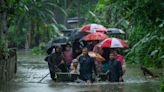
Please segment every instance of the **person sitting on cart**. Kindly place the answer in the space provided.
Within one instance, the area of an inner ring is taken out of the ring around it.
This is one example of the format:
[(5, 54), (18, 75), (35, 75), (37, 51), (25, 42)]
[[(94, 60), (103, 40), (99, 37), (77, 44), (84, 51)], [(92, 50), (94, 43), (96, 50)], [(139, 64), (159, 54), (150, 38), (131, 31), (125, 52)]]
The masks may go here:
[(95, 75), (97, 75), (96, 69), (94, 61), (94, 59), (89, 56), (88, 53), (88, 49), (87, 48), (83, 48), (82, 53), (83, 54), (79, 57), (80, 69), (80, 79), (87, 82), (87, 84), (91, 84), (92, 78), (92, 71), (94, 70)]
[(78, 60), (77, 59), (73, 59), (70, 67), (70, 71), (71, 77), (73, 80), (73, 81), (77, 80), (80, 73), (79, 70), (80, 66)]
[(66, 44), (66, 50), (64, 51), (64, 55), (66, 63), (68, 68), (70, 68), (70, 66), (72, 62), (72, 56), (73, 58), (72, 53), (71, 45), (70, 44)]
[(56, 47), (55, 53), (52, 53), (49, 57), (48, 62), (50, 73), (52, 79), (55, 80), (55, 75), (56, 77), (55, 73), (58, 72), (68, 72), (68, 70), (65, 62), (64, 57), (61, 51), (60, 47)]
[(80, 74), (79, 70), (80, 66), (79, 63), (77, 59), (73, 59), (70, 67), (70, 73), (73, 74), (78, 74), (79, 75)]

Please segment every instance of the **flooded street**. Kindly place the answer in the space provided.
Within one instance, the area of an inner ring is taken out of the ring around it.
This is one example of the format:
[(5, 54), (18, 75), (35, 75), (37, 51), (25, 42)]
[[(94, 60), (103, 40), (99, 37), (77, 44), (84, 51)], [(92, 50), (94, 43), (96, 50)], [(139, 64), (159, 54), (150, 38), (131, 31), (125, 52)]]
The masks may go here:
[(89, 86), (88, 86), (84, 84), (76, 83), (56, 83), (51, 80), (49, 75), (44, 79), (40, 82), (41, 79), (49, 73), (48, 67), (46, 62), (44, 60), (45, 56), (37, 56), (33, 55), (29, 52), (19, 52), (18, 55), (18, 70), (16, 75), (14, 79), (10, 82), (5, 85), (3, 85), (1, 84), (0, 88), (0, 92), (159, 92), (160, 90), (159, 84), (160, 86), (160, 84), (158, 80), (146, 80), (143, 76), (139, 68), (132, 66), (128, 66), (127, 71), (124, 77), (125, 82), (123, 83), (110, 83), (106, 82), (98, 83), (93, 83), (93, 85)]

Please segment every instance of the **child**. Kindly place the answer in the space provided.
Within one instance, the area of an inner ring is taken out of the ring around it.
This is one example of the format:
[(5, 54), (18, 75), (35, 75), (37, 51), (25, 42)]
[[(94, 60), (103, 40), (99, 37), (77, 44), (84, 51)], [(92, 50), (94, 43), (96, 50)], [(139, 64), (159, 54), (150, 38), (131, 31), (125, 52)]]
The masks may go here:
[(73, 74), (79, 74), (77, 75), (81, 74), (79, 72), (79, 67), (80, 69), (79, 63), (77, 59), (73, 59), (70, 67), (70, 73)]

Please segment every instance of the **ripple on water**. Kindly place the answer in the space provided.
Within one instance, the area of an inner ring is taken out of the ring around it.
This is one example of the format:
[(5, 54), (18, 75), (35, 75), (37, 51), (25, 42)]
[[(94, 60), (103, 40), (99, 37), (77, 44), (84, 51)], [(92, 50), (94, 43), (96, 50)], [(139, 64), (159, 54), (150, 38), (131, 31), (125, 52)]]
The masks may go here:
[[(88, 86), (84, 83), (74, 83), (70, 82), (68, 83), (64, 83), (60, 82), (60, 83), (53, 82), (50, 78), (50, 76), (47, 76), (42, 82), (38, 83), (36, 83), (49, 72), (48, 69), (47, 65), (44, 61), (44, 57), (46, 56), (34, 56), (29, 53), (23, 52), (19, 53), (18, 54), (18, 70), (15, 80), (16, 81), (12, 81), (13, 85), (11, 83), (11, 90), (13, 91), (4, 91), (7, 92), (51, 92), (157, 92), (159, 87), (159, 83), (155, 83), (158, 81), (153, 81), (147, 80), (144, 78), (142, 73), (139, 67), (133, 66), (132, 65), (128, 66), (127, 65), (127, 70), (125, 76), (124, 74), (124, 78), (125, 82), (116, 83), (104, 82), (100, 82), (94, 83), (90, 86)], [(5, 88), (8, 90), (9, 85)]]

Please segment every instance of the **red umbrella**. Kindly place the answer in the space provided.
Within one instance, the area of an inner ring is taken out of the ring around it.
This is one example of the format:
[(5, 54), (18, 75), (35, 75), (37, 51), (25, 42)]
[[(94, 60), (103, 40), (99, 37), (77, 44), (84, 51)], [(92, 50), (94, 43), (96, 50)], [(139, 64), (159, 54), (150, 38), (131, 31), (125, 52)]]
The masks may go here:
[(116, 38), (108, 38), (98, 44), (97, 46), (103, 48), (121, 48), (128, 47), (128, 44), (124, 41), (120, 39)]
[(91, 32), (89, 33), (98, 32), (107, 32), (107, 29), (103, 26), (99, 24), (90, 24), (83, 26), (80, 30), (80, 32)]
[(82, 40), (88, 41), (97, 40), (103, 40), (109, 37), (108, 36), (108, 35), (102, 33), (96, 32), (97, 33), (92, 33), (87, 35), (82, 38)]

